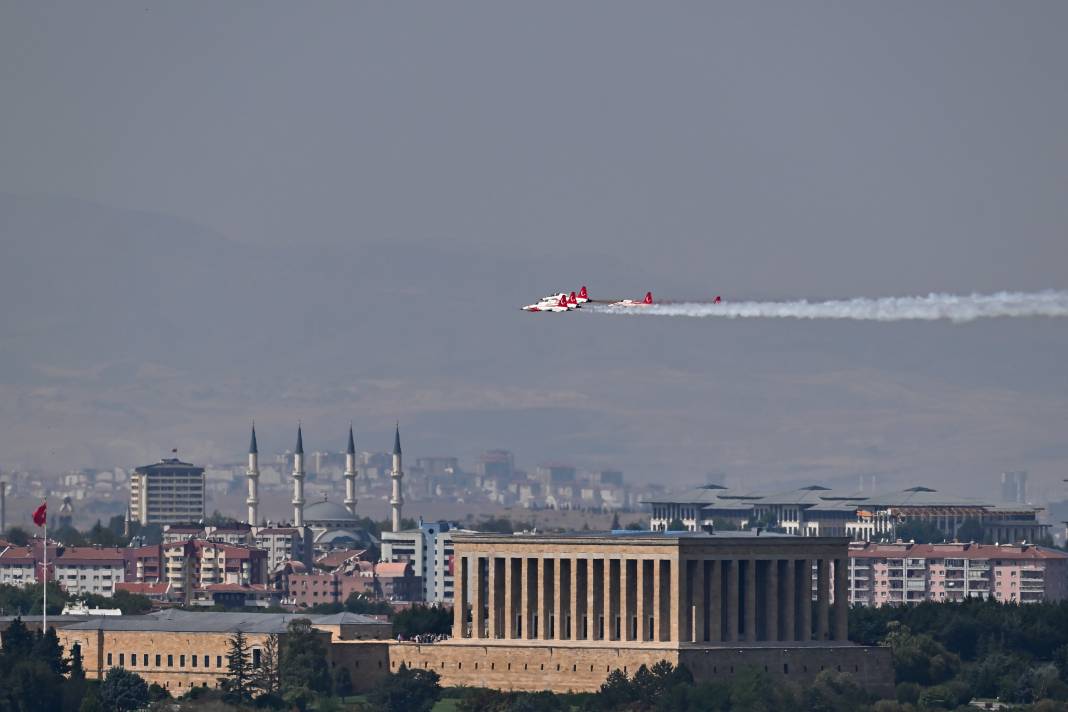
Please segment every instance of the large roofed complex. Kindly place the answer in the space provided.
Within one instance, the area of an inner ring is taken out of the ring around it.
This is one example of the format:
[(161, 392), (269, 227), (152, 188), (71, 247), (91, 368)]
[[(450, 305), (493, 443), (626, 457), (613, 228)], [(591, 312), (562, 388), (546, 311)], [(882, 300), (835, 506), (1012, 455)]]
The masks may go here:
[(1049, 525), (1039, 522), (1036, 515), (1042, 508), (1024, 504), (994, 505), (976, 499), (952, 496), (924, 486), (876, 493), (840, 491), (814, 484), (781, 491), (739, 490), (712, 484), (646, 501), (651, 508), (650, 529), (664, 531), (681, 522), (683, 529), (688, 531), (713, 530), (717, 525), (733, 528), (770, 527), (801, 536), (843, 536), (862, 541), (894, 539), (898, 525), (912, 521), (923, 521), (935, 526), (949, 539), (955, 538), (960, 527), (966, 520), (976, 520), (984, 530), (984, 538), (1002, 542), (1037, 541), (1047, 536)]

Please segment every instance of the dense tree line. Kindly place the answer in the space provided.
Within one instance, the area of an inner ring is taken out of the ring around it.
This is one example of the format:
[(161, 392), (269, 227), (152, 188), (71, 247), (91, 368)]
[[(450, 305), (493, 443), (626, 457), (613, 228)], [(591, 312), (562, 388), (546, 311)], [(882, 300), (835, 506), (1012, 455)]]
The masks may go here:
[[(0, 615), (40, 615), (42, 606), (42, 584), (37, 583), (25, 586), (0, 584)], [(90, 608), (119, 608), (124, 615), (140, 614), (150, 611), (152, 604), (146, 596), (120, 591), (109, 597), (92, 594), (81, 594), (77, 598), (84, 601)], [(48, 615), (58, 615), (73, 598), (54, 581), (48, 581)]]

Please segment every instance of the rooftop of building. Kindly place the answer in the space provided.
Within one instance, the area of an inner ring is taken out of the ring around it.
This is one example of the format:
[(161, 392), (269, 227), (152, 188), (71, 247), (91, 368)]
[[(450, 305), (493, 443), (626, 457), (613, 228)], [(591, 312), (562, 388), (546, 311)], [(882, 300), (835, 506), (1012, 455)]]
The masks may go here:
[(63, 627), (74, 630), (89, 630), (181, 632), (234, 632), (240, 630), (247, 633), (284, 633), (290, 621), (307, 618), (314, 625), (381, 625), (380, 621), (370, 617), (351, 613), (323, 616), (282, 613), (200, 612), (167, 609), (159, 612), (138, 616), (99, 617), (72, 623)]
[(767, 540), (806, 542), (828, 541), (843, 542), (847, 540), (842, 537), (801, 537), (790, 534), (760, 530), (725, 531), (712, 533), (703, 531), (655, 531), (614, 530), (610, 531), (584, 531), (543, 533), (539, 532), (519, 532), (512, 534), (480, 533), (459, 533), (454, 540), (458, 543), (498, 542), (505, 543), (532, 542), (589, 542), (648, 543), (688, 541), (698, 542), (702, 541)]
[(879, 543), (855, 542), (850, 544), (849, 553), (852, 558), (883, 558), (890, 557), (925, 558), (948, 558), (1022, 560), (1061, 560), (1068, 559), (1068, 553), (1054, 549), (1030, 544), (994, 544), (960, 543), (920, 544), (909, 542)]
[(711, 484), (676, 493), (644, 499), (646, 504), (678, 504), (699, 506), (703, 509), (746, 509), (763, 505), (794, 505), (807, 509), (833, 510), (856, 508), (882, 509), (915, 507), (1014, 512), (1032, 512), (1041, 508), (1028, 505), (1008, 505), (989, 503), (978, 499), (945, 493), (925, 486), (916, 486), (901, 490), (892, 490), (874, 493), (832, 489), (818, 484), (812, 484), (780, 491), (742, 490)]
[(182, 461), (175, 457), (161, 459), (160, 462), (149, 465), (137, 467), (134, 471), (140, 474), (168, 474), (178, 472), (192, 475), (204, 473), (204, 468)]

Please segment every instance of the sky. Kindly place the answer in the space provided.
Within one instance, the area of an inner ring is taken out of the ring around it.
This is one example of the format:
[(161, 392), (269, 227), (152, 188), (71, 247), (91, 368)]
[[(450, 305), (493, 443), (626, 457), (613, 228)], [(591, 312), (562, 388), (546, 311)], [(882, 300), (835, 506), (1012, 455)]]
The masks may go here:
[(887, 324), (533, 316), (517, 308), (547, 293), (587, 284), (593, 296), (750, 299), (833, 298), (1068, 288), (1068, 5), (1057, 2), (908, 2), (176, 3), (5, 3), (0, 11), (0, 469), (141, 465), (171, 451), (202, 463), (238, 460), (254, 417), (266, 452), (291, 447), (298, 418), (311, 449), (340, 450), (351, 419), (361, 447), (385, 451), (399, 419), (409, 455), (455, 454), (472, 461), (486, 448), (509, 447), (524, 466), (556, 460), (679, 486), (719, 471), (736, 483), (771, 487), (813, 482), (848, 485), (871, 473), (888, 486), (920, 483), (957, 492), (991, 488), (1002, 470), (1030, 470), (1035, 487), (1061, 494), (1068, 471), (1068, 322), (1049, 319)]

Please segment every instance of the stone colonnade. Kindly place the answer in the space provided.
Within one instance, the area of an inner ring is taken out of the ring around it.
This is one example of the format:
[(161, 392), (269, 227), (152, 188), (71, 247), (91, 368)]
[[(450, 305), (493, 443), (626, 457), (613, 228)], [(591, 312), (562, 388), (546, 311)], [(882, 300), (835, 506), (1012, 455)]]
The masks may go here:
[[(508, 554), (458, 554), (454, 562), (455, 588), (453, 638), (546, 641), (611, 641), (693, 643), (847, 641), (848, 563), (846, 558), (785, 558), (637, 557), (594, 554), (516, 556)], [(831, 606), (831, 590), (838, 605)]]

